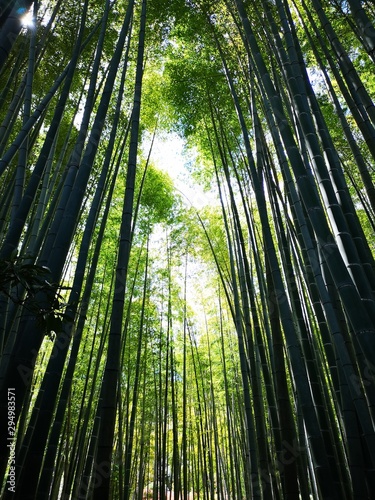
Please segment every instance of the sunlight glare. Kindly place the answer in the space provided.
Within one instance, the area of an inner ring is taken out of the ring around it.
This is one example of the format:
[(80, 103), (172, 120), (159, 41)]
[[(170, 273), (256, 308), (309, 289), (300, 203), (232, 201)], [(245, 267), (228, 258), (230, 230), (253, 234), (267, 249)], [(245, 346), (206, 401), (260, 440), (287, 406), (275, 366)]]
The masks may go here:
[(23, 27), (28, 28), (34, 28), (35, 24), (33, 14), (30, 10), (29, 12), (28, 12), (22, 16), (21, 21)]

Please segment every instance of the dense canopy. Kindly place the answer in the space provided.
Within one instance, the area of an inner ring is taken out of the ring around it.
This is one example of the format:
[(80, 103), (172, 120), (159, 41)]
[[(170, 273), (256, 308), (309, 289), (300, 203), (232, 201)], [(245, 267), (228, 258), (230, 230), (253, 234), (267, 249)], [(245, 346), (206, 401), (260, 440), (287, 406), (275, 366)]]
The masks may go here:
[(375, 8), (370, 0), (0, 0), (0, 441), (1, 499), (156, 499), (361, 500), (375, 498)]

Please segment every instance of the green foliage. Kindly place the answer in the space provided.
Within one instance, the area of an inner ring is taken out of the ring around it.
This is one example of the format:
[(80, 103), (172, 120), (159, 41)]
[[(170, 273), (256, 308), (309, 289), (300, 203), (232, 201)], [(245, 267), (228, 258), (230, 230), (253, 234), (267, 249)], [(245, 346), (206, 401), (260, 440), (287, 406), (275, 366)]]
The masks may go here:
[[(52, 338), (52, 332), (60, 332), (63, 319), (68, 318), (64, 313), (66, 306), (62, 293), (62, 287), (59, 287), (60, 292), (57, 291), (57, 287), (49, 281), (50, 277), (50, 270), (46, 267), (34, 264), (22, 263), (23, 259), (7, 260), (2, 259), (0, 262), (0, 293), (10, 298), (12, 302), (25, 308), (35, 316), (37, 325), (44, 333)], [(44, 300), (43, 306), (37, 296), (42, 293), (49, 297), (48, 306)]]
[[(238, 9), (242, 1), (180, 0), (172, 2), (148, 1), (139, 138), (128, 133), (137, 109), (134, 84), (141, 6), (137, 1), (124, 50), (116, 65), (118, 70), (101, 138), (91, 143), (92, 163), (87, 165), (87, 183), (78, 186), (83, 164), (67, 165), (75, 143), (98, 42), (99, 27), (81, 54), (55, 142), (48, 152), (49, 162), (34, 189), (30, 210), (24, 220), (18, 247), (22, 257), (0, 261), (1, 329), (11, 357), (24, 356), (0, 367), (7, 383), (21, 363), (28, 362), (30, 374), (39, 348), (32, 401), (45, 394), (33, 412), (23, 380), (19, 384), (21, 415), (17, 444), (17, 462), (30, 464), (20, 468), (19, 485), (28, 489), (23, 473), (39, 478), (53, 470), (43, 496), (81, 497), (73, 485), (96, 484), (110, 476), (110, 496), (124, 498), (124, 463), (131, 463), (129, 496), (141, 498), (141, 492), (166, 486), (204, 498), (253, 498), (326, 496), (324, 488), (332, 483), (345, 493), (367, 481), (357, 466), (361, 462), (373, 471), (373, 425), (370, 406), (373, 402), (373, 378), (365, 359), (371, 349), (358, 348), (365, 337), (372, 349), (371, 306), (360, 316), (356, 307), (345, 309), (345, 297), (358, 299), (361, 307), (371, 303), (371, 295), (358, 295), (374, 284), (360, 281), (372, 272), (358, 237), (337, 224), (354, 219), (344, 202), (345, 179), (339, 188), (322, 146), (311, 104), (304, 105), (303, 75), (287, 53), (284, 65), (265, 8), (274, 18), (284, 49), (288, 49), (285, 25), (279, 24), (281, 10), (289, 6), (310, 75), (317, 75), (313, 85), (335, 149), (351, 181), (349, 191), (372, 253), (373, 213), (363, 208), (367, 201), (358, 170), (331, 101), (324, 93), (311, 44), (291, 2), (243, 2), (260, 51), (254, 54)], [(137, 138), (139, 151), (143, 136), (175, 130), (184, 137), (190, 155), (187, 171), (213, 197), (197, 212), (178, 194), (170, 176), (153, 164), (152, 154), (142, 183), (146, 159), (138, 152), (133, 208), (123, 205), (130, 153)], [(47, 23), (40, 21), (37, 39), (44, 49), (33, 78), (32, 109), (42, 100), (71, 57), (84, 2), (63, 1), (48, 38), (42, 42)], [(14, 203), (23, 197), (43, 145), (60, 95), (58, 91), (30, 135), (25, 177), (16, 184), (18, 153), (3, 177), (1, 222), (4, 235), (11, 224)], [(342, 7), (328, 0), (322, 5), (372, 96), (375, 77)], [(128, 3), (112, 2), (88, 129), (90, 134), (105, 80)], [(28, 36), (23, 32), (1, 76), (2, 92), (0, 116), (4, 119), (27, 67)], [(373, 175), (373, 159), (336, 83), (332, 81), (368, 168)], [(47, 258), (45, 248), (51, 242), (54, 270), (65, 286), (53, 282), (49, 268), (27, 262), (27, 247), (33, 243), (33, 255)], [(23, 96), (5, 127), (10, 132), (5, 151), (22, 128)], [(104, 1), (90, 0), (85, 36), (91, 34), (103, 14)], [(93, 235), (83, 237), (101, 173), (106, 174), (92, 221)], [(96, 475), (95, 449), (107, 448), (110, 472)], [(110, 407), (114, 440), (107, 439), (105, 426), (100, 443), (96, 427)], [(70, 247), (56, 238), (56, 225), (70, 224), (75, 230)], [(275, 117), (285, 110), (286, 120), (273, 135), (269, 128), (271, 107)], [(35, 426), (48, 420), (46, 439), (37, 451)], [(112, 396), (108, 406), (102, 404), (102, 380), (106, 369)], [(275, 463), (294, 443), (299, 449), (292, 461)], [(75, 334), (68, 340), (69, 357), (57, 340), (73, 327)], [(39, 331), (55, 338), (54, 346), (33, 342)], [(126, 240), (119, 230), (128, 219), (135, 223), (133, 234)], [(329, 240), (319, 238), (318, 214), (329, 230)], [(109, 140), (119, 104), (120, 120), (113, 146)], [(67, 305), (66, 292), (74, 279), (76, 303)], [(131, 252), (126, 277), (119, 270), (131, 242)], [(125, 93), (119, 100), (120, 73), (126, 66)], [(297, 488), (291, 492), (284, 469), (289, 466)], [(312, 166), (319, 159), (325, 168), (317, 173)], [(219, 204), (217, 179), (221, 187), (223, 206)], [(260, 73), (255, 64), (261, 60), (266, 74)], [(310, 1), (306, 9), (319, 21)], [(303, 193), (318, 193), (313, 203)], [(44, 392), (52, 380), (56, 382), (55, 390)], [(108, 209), (103, 236), (99, 228)], [(270, 81), (278, 95), (267, 94)], [(77, 256), (87, 259), (78, 270)], [(331, 184), (335, 187), (331, 199), (326, 194)], [(28, 324), (27, 336), (17, 324)], [(65, 208), (58, 204), (70, 194)], [(99, 496), (95, 487), (86, 495)], [(334, 263), (329, 251), (337, 249)], [(112, 351), (108, 337), (116, 340)], [(7, 69), (15, 69), (9, 81)], [(327, 50), (333, 53), (322, 33)], [(279, 98), (280, 108), (272, 107)]]
[(173, 208), (176, 203), (176, 196), (174, 192), (173, 183), (169, 175), (157, 169), (151, 165), (149, 165), (147, 171), (144, 185), (142, 191), (141, 204), (149, 219), (153, 223), (168, 222), (171, 218), (173, 214), (172, 212)]
[(8, 260), (0, 259), (0, 266), (1, 270), (0, 277), (0, 292), (5, 293), (11, 287), (21, 284), (29, 294), (34, 295), (41, 289), (47, 286), (51, 286), (47, 279), (49, 273), (49, 269), (43, 266), (40, 266), (33, 264), (22, 263), (22, 259)]

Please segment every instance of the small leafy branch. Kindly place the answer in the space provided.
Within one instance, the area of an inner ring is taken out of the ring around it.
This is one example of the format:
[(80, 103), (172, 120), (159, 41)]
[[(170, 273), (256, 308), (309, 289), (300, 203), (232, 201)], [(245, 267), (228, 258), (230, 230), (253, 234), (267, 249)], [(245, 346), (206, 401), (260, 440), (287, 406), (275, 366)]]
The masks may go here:
[[(12, 302), (25, 308), (35, 315), (38, 326), (43, 329), (46, 335), (53, 339), (53, 332), (57, 332), (61, 327), (62, 322), (65, 317), (63, 311), (67, 305), (64, 301), (60, 291), (68, 289), (68, 287), (62, 287), (50, 282), (49, 279), (51, 273), (49, 268), (35, 264), (25, 263), (20, 259), (14, 259), (8, 260), (0, 259), (0, 294), (6, 295)], [(49, 299), (43, 301), (43, 305), (39, 298), (41, 293)]]

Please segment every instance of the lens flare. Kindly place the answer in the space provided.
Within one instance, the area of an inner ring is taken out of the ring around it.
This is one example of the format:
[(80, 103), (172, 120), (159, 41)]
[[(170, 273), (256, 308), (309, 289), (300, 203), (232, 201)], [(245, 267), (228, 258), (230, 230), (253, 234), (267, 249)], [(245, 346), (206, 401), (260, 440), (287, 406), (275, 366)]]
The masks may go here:
[(26, 12), (21, 18), (21, 22), (23, 27), (27, 28), (31, 28), (35, 27), (35, 21), (32, 12)]

